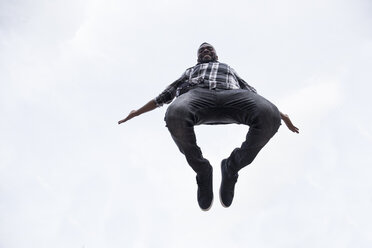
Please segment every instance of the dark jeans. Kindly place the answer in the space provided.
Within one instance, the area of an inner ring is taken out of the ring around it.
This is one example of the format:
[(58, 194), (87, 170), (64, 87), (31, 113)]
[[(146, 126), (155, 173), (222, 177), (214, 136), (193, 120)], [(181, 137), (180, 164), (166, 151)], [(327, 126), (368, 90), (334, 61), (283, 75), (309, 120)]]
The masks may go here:
[(210, 170), (211, 166), (208, 160), (204, 158), (200, 149), (197, 145), (194, 130), (194, 125), (207, 124), (229, 124), (233, 123), (249, 125), (250, 127), (245, 140), (240, 147), (233, 150), (227, 161), (227, 165), (231, 173), (235, 173), (245, 166), (251, 163), (259, 152), (277, 131), (281, 123), (279, 111), (276, 106), (258, 94), (245, 90), (240, 89), (234, 90), (212, 90), (201, 88), (195, 88), (180, 96), (168, 107), (165, 117), (166, 124), (173, 138), (179, 149), (185, 156), (189, 164), (196, 173), (201, 174), (206, 173)]

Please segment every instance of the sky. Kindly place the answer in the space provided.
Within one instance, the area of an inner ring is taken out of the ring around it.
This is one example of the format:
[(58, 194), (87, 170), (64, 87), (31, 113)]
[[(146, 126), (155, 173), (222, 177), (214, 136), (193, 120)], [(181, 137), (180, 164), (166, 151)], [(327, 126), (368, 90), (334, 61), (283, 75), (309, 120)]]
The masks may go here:
[[(0, 248), (39, 247), (113, 248), (118, 247), (330, 247), (372, 247), (372, 166), (372, 113), (370, 108), (372, 73), (372, 2), (367, 0), (319, 0), (307, 1), (283, 0), (182, 1), (56, 0), (0, 0)], [(217, 198), (220, 179), (220, 161), (244, 141), (248, 127), (241, 125), (199, 126), (195, 128), (199, 146), (214, 168), (214, 204), (208, 212), (201, 211), (197, 205), (195, 175), (174, 143), (163, 122), (167, 105), (117, 126), (117, 121), (155, 97), (187, 69), (196, 63), (196, 50), (203, 41), (213, 44), (221, 61), (230, 65), (263, 96), (277, 105), (280, 110), (288, 115), (300, 130), (299, 134), (292, 133), (283, 125), (251, 165), (240, 170), (233, 205), (224, 209)]]

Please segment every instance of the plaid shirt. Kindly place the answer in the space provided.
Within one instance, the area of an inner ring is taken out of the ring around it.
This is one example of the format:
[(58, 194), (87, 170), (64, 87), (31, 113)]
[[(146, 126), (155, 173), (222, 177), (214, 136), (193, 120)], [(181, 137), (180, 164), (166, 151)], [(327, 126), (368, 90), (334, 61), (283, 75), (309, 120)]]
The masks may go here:
[(154, 99), (157, 106), (161, 106), (170, 103), (175, 98), (193, 88), (198, 87), (213, 89), (223, 89), (227, 90), (232, 89), (244, 89), (249, 90), (256, 93), (256, 90), (239, 77), (235, 70), (226, 64), (217, 62), (210, 62), (208, 63), (200, 63), (195, 66), (188, 69), (184, 72), (180, 78), (171, 84), (158, 96)]

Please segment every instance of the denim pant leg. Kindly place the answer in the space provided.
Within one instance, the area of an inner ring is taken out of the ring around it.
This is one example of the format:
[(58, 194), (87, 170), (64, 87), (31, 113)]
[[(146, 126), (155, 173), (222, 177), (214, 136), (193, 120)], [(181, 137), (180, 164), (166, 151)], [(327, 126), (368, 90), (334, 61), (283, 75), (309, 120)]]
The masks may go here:
[(225, 118), (230, 119), (232, 123), (244, 124), (250, 126), (249, 130), (246, 136), (246, 140), (242, 143), (241, 147), (234, 149), (233, 151), (227, 160), (227, 165), (231, 172), (235, 173), (252, 162), (259, 152), (276, 133), (281, 124), (281, 119), (279, 111), (277, 107), (263, 97), (255, 93), (245, 90), (231, 90), (221, 92), (219, 99), (221, 103), (221, 109), (223, 109)]
[(166, 125), (170, 132), (172, 137), (179, 149), (185, 156), (188, 163), (196, 173), (201, 174), (207, 173), (211, 170), (211, 166), (208, 160), (204, 158), (200, 149), (197, 144), (194, 129), (194, 125), (201, 123), (200, 117), (197, 113), (206, 109), (213, 108), (215, 105), (215, 96), (207, 89), (195, 88), (175, 99), (167, 109), (165, 117)]

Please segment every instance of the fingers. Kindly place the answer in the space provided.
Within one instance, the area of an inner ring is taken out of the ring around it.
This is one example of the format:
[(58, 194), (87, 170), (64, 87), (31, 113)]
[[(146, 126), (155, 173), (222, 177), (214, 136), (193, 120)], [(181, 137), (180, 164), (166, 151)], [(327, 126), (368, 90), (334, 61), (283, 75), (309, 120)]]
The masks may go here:
[(118, 124), (120, 124), (126, 122), (129, 118), (127, 116), (126, 118), (119, 121), (118, 120)]
[(288, 119), (284, 119), (284, 121), (289, 130), (293, 131), (291, 132), (299, 133), (299, 129), (295, 126), (293, 124), (290, 120), (289, 117)]
[(292, 131), (296, 133), (299, 133), (299, 129), (296, 127), (292, 125), (293, 126), (289, 129)]
[(119, 121), (118, 124), (124, 123), (125, 122), (133, 118), (134, 117), (133, 112), (134, 114), (133, 110), (126, 118)]

